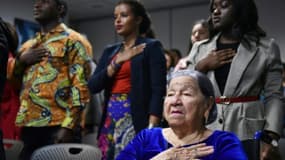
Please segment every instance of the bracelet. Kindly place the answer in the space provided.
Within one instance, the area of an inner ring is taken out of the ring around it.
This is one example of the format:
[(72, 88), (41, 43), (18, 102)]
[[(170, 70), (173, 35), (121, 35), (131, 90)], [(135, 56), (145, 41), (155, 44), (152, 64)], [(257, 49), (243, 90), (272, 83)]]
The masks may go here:
[(115, 63), (116, 58), (115, 60), (114, 58), (111, 62), (111, 65), (115, 71), (117, 71), (121, 68), (121, 64)]

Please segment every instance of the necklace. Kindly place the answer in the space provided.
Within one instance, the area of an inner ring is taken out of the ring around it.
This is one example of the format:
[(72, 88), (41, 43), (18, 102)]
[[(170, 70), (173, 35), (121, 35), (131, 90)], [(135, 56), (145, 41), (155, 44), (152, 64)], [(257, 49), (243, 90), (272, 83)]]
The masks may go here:
[(134, 44), (136, 43), (132, 43), (132, 45), (128, 45), (128, 47), (125, 42), (123, 42), (121, 47), (119, 51), (121, 53), (122, 53), (126, 50), (128, 50), (136, 45)]

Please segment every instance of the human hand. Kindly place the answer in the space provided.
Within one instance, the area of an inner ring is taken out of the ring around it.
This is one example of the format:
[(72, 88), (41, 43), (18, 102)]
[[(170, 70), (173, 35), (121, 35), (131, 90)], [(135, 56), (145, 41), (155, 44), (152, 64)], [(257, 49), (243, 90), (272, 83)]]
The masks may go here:
[(198, 144), (187, 147), (180, 147), (175, 150), (175, 155), (176, 159), (183, 160), (189, 160), (189, 159), (193, 160), (199, 158), (201, 158), (213, 153), (214, 151), (214, 150), (213, 146), (206, 146), (205, 142), (200, 144)]
[(40, 46), (36, 48), (32, 47), (25, 52), (21, 55), (20, 56), (19, 58), (20, 62), (25, 64), (26, 65), (32, 65), (41, 61), (46, 57), (47, 57), (49, 53), (48, 49), (44, 48), (46, 47)]
[(143, 43), (138, 45), (137, 45), (133, 47), (125, 49), (122, 53), (118, 54), (117, 55), (115, 63), (118, 64), (122, 64), (124, 62), (129, 60), (133, 57), (137, 55), (142, 52), (146, 45), (147, 44)]
[(172, 147), (168, 149), (162, 152), (161, 152), (154, 157), (149, 160), (173, 160), (171, 159), (175, 158), (175, 151), (176, 147)]
[(74, 137), (73, 131), (72, 129), (61, 127), (57, 133), (55, 140), (55, 143), (65, 143), (72, 142), (73, 138), (74, 139), (73, 135)]
[(272, 160), (281, 159), (281, 157), (277, 147), (275, 147), (270, 144), (269, 144), (262, 142), (261, 148), (260, 159), (261, 160)]
[(181, 69), (186, 69), (187, 67), (188, 57), (183, 57), (185, 58), (180, 59), (176, 66), (175, 65), (174, 71), (183, 70)]
[(152, 160), (159, 160), (163, 159), (168, 160), (172, 159), (187, 160), (191, 159), (192, 160), (196, 160), (199, 158), (201, 158), (213, 153), (214, 151), (213, 146), (206, 146), (205, 142), (200, 144), (198, 144), (187, 147), (173, 147), (169, 149), (162, 152), (151, 159)]
[(221, 50), (217, 50), (219, 51), (213, 50), (206, 56), (206, 57), (202, 59), (197, 63), (196, 68), (198, 70), (205, 73), (206, 72), (210, 70), (214, 70), (228, 63), (232, 62), (233, 59), (236, 53), (235, 52), (233, 49), (225, 49)]

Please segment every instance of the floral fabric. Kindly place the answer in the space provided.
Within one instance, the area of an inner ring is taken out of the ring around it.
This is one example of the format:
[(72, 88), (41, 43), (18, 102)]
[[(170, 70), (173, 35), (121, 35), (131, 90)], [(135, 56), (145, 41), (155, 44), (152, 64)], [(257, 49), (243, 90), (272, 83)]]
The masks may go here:
[(108, 103), (107, 113), (107, 117), (105, 120), (104, 125), (101, 130), (99, 137), (98, 145), (101, 150), (103, 155), (102, 159), (105, 160), (113, 160), (128, 143), (128, 142), (132, 140), (135, 135), (135, 131), (134, 129), (130, 111), (130, 101), (127, 94), (113, 94), (110, 99)]

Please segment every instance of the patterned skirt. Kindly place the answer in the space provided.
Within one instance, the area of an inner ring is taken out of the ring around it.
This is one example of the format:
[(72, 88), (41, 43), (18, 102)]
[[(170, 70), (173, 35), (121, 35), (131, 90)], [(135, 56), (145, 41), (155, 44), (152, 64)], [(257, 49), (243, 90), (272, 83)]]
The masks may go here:
[(102, 152), (102, 160), (111, 160), (115, 159), (122, 149), (127, 145), (129, 141), (133, 139), (135, 135), (135, 132), (131, 116), (130, 101), (127, 94), (112, 94), (109, 100), (107, 108), (107, 115), (100, 133), (98, 142), (98, 146)]

